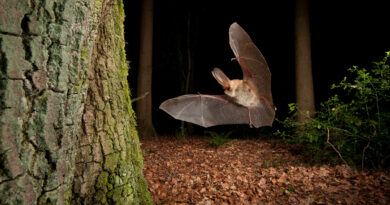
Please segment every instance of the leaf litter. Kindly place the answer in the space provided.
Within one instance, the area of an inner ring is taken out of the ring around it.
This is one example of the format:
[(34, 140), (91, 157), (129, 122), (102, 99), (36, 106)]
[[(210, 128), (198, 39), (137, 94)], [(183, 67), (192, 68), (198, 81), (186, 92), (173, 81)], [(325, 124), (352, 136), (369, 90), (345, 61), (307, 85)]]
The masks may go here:
[(292, 154), (286, 146), (275, 146), (268, 141), (251, 139), (232, 140), (218, 148), (212, 147), (207, 138), (195, 137), (180, 139), (165, 137), (141, 139), (144, 158), (144, 175), (148, 183), (150, 192), (156, 204), (197, 204), (201, 205), (222, 204), (327, 204), (390, 204), (390, 177), (388, 172), (378, 171), (358, 171), (345, 165), (334, 166), (322, 165), (313, 166), (303, 160), (300, 155)]

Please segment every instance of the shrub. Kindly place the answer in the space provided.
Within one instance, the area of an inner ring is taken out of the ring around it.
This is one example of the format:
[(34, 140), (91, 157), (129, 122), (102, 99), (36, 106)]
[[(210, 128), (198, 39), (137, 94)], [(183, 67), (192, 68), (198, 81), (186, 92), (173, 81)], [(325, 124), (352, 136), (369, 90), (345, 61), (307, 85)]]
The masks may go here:
[(213, 146), (218, 147), (228, 142), (229, 141), (229, 137), (232, 133), (232, 131), (231, 131), (227, 133), (219, 133), (211, 131), (206, 131), (205, 133), (211, 136), (210, 144)]
[(390, 71), (388, 59), (390, 56), (390, 52), (386, 52), (386, 56), (380, 62), (374, 62), (371, 69), (360, 68), (355, 66), (347, 70), (351, 73), (352, 79), (345, 77), (338, 85), (332, 85), (332, 89), (336, 89), (340, 92), (331, 97), (326, 101), (321, 103), (315, 117), (310, 122), (302, 123), (295, 122), (295, 117), (299, 111), (295, 104), (289, 104), (290, 112), (290, 116), (282, 121), (276, 120), (285, 127), (281, 130), (277, 130), (276, 134), (293, 143), (301, 143), (307, 145), (316, 159), (323, 157), (329, 159), (333, 159), (337, 156), (349, 165), (359, 165), (363, 167), (368, 164), (370, 167), (383, 168), (389, 165), (390, 153)]

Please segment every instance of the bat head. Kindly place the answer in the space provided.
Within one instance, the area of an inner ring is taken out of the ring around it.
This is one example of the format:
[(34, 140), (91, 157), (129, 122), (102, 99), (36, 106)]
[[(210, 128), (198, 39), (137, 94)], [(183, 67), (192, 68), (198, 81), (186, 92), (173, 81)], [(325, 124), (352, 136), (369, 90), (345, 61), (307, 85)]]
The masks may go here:
[(236, 79), (230, 80), (223, 72), (223, 71), (217, 68), (214, 68), (212, 72), (213, 75), (217, 82), (222, 85), (225, 94), (229, 96), (237, 103), (246, 107), (252, 107), (257, 105), (258, 103), (258, 99), (255, 90), (251, 88), (250, 84), (248, 82), (241, 80)]
[(225, 90), (225, 94), (229, 96), (237, 103), (245, 107), (253, 107), (257, 106), (259, 102), (259, 98), (257, 97), (256, 92), (253, 88), (247, 81), (234, 79), (229, 82), (229, 87)]
[(224, 87), (224, 93), (229, 96), (233, 98), (237, 97), (237, 92), (240, 88), (242, 85), (243, 81), (241, 80), (233, 79), (235, 80), (232, 80), (228, 82), (228, 87), (227, 85), (225, 89)]

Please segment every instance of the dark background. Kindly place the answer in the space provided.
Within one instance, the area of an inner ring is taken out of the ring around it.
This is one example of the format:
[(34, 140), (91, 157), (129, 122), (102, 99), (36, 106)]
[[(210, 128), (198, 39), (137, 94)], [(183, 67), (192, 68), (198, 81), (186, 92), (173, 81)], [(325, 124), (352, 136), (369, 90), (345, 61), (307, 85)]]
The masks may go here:
[[(153, 75), (152, 94), (153, 102), (153, 120), (156, 130), (161, 134), (173, 133), (178, 130), (181, 123), (157, 108), (164, 100), (184, 94), (185, 78), (188, 66), (188, 48), (190, 49), (194, 72), (189, 93), (222, 94), (222, 89), (212, 76), (210, 71), (215, 67), (219, 67), (231, 78), (241, 78), (242, 74), (237, 62), (229, 60), (234, 57), (228, 42), (228, 30), (231, 23), (236, 22), (244, 28), (265, 57), (269, 65), (272, 76), (272, 83), (273, 101), (278, 109), (276, 117), (283, 118), (287, 113), (287, 104), (295, 101), (294, 50), (294, 1), (193, 1), (167, 0), (163, 1), (155, 0), (154, 5)], [(383, 3), (362, 1), (322, 1), (314, 1), (309, 6), (311, 30), (312, 64), (316, 106), (334, 93), (329, 89), (332, 84), (340, 81), (347, 73), (347, 69), (354, 65), (369, 67), (372, 61), (378, 61), (384, 56), (384, 52), (390, 50), (388, 9)], [(130, 62), (129, 80), (133, 99), (136, 95), (137, 75), (139, 52), (139, 37), (141, 0), (125, 0), (125, 33), (127, 57)]]

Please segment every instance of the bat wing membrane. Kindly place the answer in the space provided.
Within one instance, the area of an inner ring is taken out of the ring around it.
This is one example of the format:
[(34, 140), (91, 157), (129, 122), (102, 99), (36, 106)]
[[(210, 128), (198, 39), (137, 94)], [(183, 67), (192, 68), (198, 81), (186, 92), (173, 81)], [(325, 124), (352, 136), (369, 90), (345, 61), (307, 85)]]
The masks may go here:
[[(230, 102), (228, 97), (225, 95), (201, 95), (191, 94), (189, 95), (185, 95), (169, 99), (163, 102), (160, 106), (160, 108), (176, 119), (193, 123), (205, 127), (228, 124), (249, 124), (248, 109), (239, 105)], [(260, 102), (258, 106), (250, 109), (252, 123), (255, 127), (268, 126), (272, 126), (273, 119), (275, 114), (273, 109), (270, 109), (270, 105), (264, 102)]]
[(191, 94), (181, 96), (164, 101), (160, 106), (160, 108), (176, 119), (189, 122), (205, 127), (209, 127), (218, 125), (229, 124), (249, 124), (248, 110), (244, 107), (231, 103), (226, 95), (201, 95)]
[(275, 113), (275, 109), (265, 101), (260, 101), (258, 106), (255, 107), (250, 109), (251, 119), (253, 126), (257, 128), (259, 127), (266, 126), (272, 126), (274, 119)]
[[(268, 126), (272, 126), (275, 114), (275, 109), (273, 105), (271, 89), (271, 75), (266, 60), (249, 36), (237, 23), (233, 23), (229, 30), (229, 43), (243, 71), (243, 80), (247, 81), (256, 91), (260, 100), (256, 107), (250, 107), (248, 112), (248, 108), (232, 103), (228, 96), (224, 95), (203, 95), (199, 94), (185, 95), (166, 100), (160, 106), (160, 108), (176, 119), (193, 123), (205, 127), (227, 124), (249, 124), (249, 112), (251, 117), (250, 119), (255, 127)], [(213, 73), (216, 78), (218, 82), (224, 85), (222, 75), (215, 75), (219, 73)]]
[(233, 23), (229, 30), (229, 42), (232, 49), (242, 69), (243, 73), (243, 79), (246, 80), (251, 81), (252, 83), (257, 89), (258, 94), (268, 99), (272, 104), (271, 83), (271, 74), (267, 63), (264, 57), (260, 51), (252, 41), (248, 34), (237, 23)]

